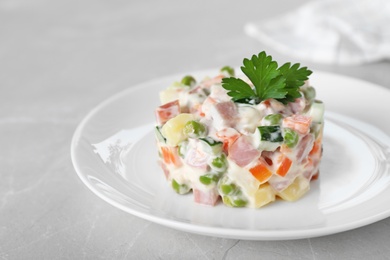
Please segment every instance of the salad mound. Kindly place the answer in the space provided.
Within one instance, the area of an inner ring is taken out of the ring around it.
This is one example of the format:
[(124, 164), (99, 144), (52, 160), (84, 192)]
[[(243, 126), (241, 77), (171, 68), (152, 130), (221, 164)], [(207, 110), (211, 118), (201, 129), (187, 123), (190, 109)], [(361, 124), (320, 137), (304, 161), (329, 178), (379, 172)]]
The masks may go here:
[(160, 93), (161, 105), (155, 110), (157, 122), (155, 132), (160, 164), (166, 178), (174, 190), (181, 195), (193, 191), (194, 201), (201, 204), (215, 205), (221, 197), (224, 204), (231, 207), (244, 207), (259, 208), (279, 198), (288, 201), (295, 201), (310, 190), (310, 181), (318, 177), (320, 160), (322, 155), (322, 144), (324, 104), (315, 99), (315, 90), (308, 81), (308, 77), (312, 72), (299, 64), (287, 63), (279, 67), (265, 51), (244, 60), (241, 77), (235, 77), (234, 69), (227, 66), (222, 68), (216, 76), (198, 81), (191, 76), (186, 76)]

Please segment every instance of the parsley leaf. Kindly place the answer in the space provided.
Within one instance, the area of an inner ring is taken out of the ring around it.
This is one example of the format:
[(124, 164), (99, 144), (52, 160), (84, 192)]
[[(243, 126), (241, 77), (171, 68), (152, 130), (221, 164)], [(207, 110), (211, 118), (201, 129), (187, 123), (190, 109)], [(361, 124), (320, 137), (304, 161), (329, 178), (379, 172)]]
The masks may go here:
[(281, 73), (286, 79), (286, 86), (285, 88), (288, 92), (285, 98), (281, 100), (280, 101), (284, 103), (290, 102), (294, 102), (295, 99), (301, 96), (299, 89), (303, 84), (304, 86), (304, 81), (308, 79), (308, 76), (312, 74), (312, 71), (308, 70), (307, 67), (305, 67), (299, 68), (300, 64), (298, 63), (292, 65), (292, 67), (290, 62), (283, 64), (279, 69)]
[(228, 92), (234, 102), (249, 103), (253, 103), (257, 104), (264, 100), (271, 98), (275, 99), (285, 104), (289, 102), (294, 102), (295, 99), (301, 96), (299, 89), (304, 83), (304, 82), (312, 72), (305, 67), (299, 68), (300, 64), (298, 63), (291, 66), (291, 63), (287, 63), (278, 68), (277, 62), (272, 60), (272, 56), (267, 55), (264, 51), (257, 55), (253, 55), (250, 59), (245, 58), (241, 70), (246, 75), (253, 85), (253, 88), (247, 83), (241, 79), (232, 77), (222, 79), (222, 85)]
[(248, 102), (256, 97), (256, 94), (250, 85), (241, 79), (237, 78), (229, 77), (231, 78), (224, 78), (223, 81), (223, 85), (226, 90), (230, 90), (227, 94), (232, 97), (232, 100), (236, 102), (244, 103), (248, 103)]

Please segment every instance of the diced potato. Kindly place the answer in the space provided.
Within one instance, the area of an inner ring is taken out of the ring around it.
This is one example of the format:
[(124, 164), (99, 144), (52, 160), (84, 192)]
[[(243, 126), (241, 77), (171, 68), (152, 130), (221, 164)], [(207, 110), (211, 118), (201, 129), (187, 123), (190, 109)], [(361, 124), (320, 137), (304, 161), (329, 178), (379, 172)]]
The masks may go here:
[(275, 193), (271, 186), (267, 183), (261, 185), (254, 195), (255, 201), (255, 208), (259, 208), (275, 200)]
[(180, 91), (176, 88), (174, 87), (170, 87), (160, 92), (160, 98), (161, 104), (165, 104), (172, 101), (179, 99), (179, 95)]
[(302, 176), (298, 176), (291, 185), (281, 192), (280, 191), (277, 195), (283, 199), (287, 201), (295, 201), (297, 200), (305, 194), (310, 188), (310, 184), (309, 180), (308, 180)]
[(186, 113), (182, 113), (173, 118), (172, 118), (166, 122), (162, 128), (161, 132), (163, 136), (167, 139), (167, 144), (171, 146), (175, 146), (179, 144), (182, 141), (186, 139), (186, 134), (185, 136), (182, 130), (183, 130), (184, 126), (188, 121), (195, 120), (195, 116), (191, 114)]

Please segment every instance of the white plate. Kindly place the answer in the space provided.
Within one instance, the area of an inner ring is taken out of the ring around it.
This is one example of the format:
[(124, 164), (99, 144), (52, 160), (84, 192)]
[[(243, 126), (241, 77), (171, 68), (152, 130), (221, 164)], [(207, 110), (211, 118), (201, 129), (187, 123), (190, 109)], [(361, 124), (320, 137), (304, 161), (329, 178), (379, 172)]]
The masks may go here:
[[(150, 221), (181, 230), (206, 235), (239, 239), (264, 240), (285, 240), (320, 236), (345, 231), (366, 225), (390, 216), (390, 138), (386, 133), (390, 133), (390, 123), (387, 119), (389, 111), (390, 90), (363, 81), (321, 72), (315, 72), (310, 79), (317, 90), (317, 97), (326, 103), (326, 122), (324, 136), (324, 152), (319, 179), (313, 182), (310, 192), (302, 199), (293, 203), (279, 201), (260, 209), (230, 208), (220, 204), (215, 207), (202, 206), (193, 202), (192, 195), (177, 195), (167, 184), (163, 174), (157, 165), (157, 154), (154, 144), (153, 130), (154, 120), (154, 108), (159, 105), (158, 92), (182, 76), (173, 76), (142, 84), (115, 95), (91, 111), (78, 127), (72, 140), (71, 153), (74, 166), (81, 180), (98, 196), (109, 203), (127, 212)], [(213, 75), (216, 71), (204, 71), (191, 74), (199, 78), (208, 75)]]

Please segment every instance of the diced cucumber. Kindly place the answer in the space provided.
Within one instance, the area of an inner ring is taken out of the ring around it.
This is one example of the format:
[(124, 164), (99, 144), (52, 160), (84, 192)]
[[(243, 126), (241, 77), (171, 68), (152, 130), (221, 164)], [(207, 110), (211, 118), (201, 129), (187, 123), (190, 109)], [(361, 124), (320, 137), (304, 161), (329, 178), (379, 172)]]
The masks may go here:
[(203, 146), (202, 146), (204, 151), (207, 153), (215, 155), (219, 154), (223, 151), (222, 150), (223, 143), (215, 140), (209, 137), (204, 137), (206, 138), (200, 138), (198, 139), (202, 141)]
[(310, 133), (314, 134), (315, 140), (321, 132), (323, 128), (323, 123), (317, 123), (313, 122), (310, 129)]
[[(278, 148), (283, 140), (282, 134), (279, 126), (262, 126), (257, 128), (255, 132), (251, 137), (256, 148), (261, 150), (268, 151), (274, 151)], [(272, 131), (276, 131), (273, 134)], [(282, 140), (282, 141), (275, 141), (277, 140)], [(273, 141), (271, 141), (271, 136), (272, 138)]]
[(280, 142), (284, 141), (283, 140), (283, 136), (282, 135), (280, 126), (262, 126), (258, 127), (260, 135), (261, 141)]
[(162, 135), (161, 130), (162, 129), (158, 126), (156, 126), (155, 129), (155, 135), (158, 141), (159, 142), (166, 143), (166, 138)]
[(184, 158), (186, 153), (187, 153), (188, 147), (188, 141), (183, 141), (179, 143), (178, 146), (178, 153), (181, 158)]
[(303, 88), (302, 91), (305, 98), (309, 103), (312, 103), (314, 101), (316, 94), (316, 92), (314, 88), (310, 86)]
[(308, 116), (312, 117), (312, 122), (318, 123), (322, 123), (324, 119), (324, 112), (325, 110), (324, 103), (320, 101), (316, 100), (315, 100), (307, 113)]

